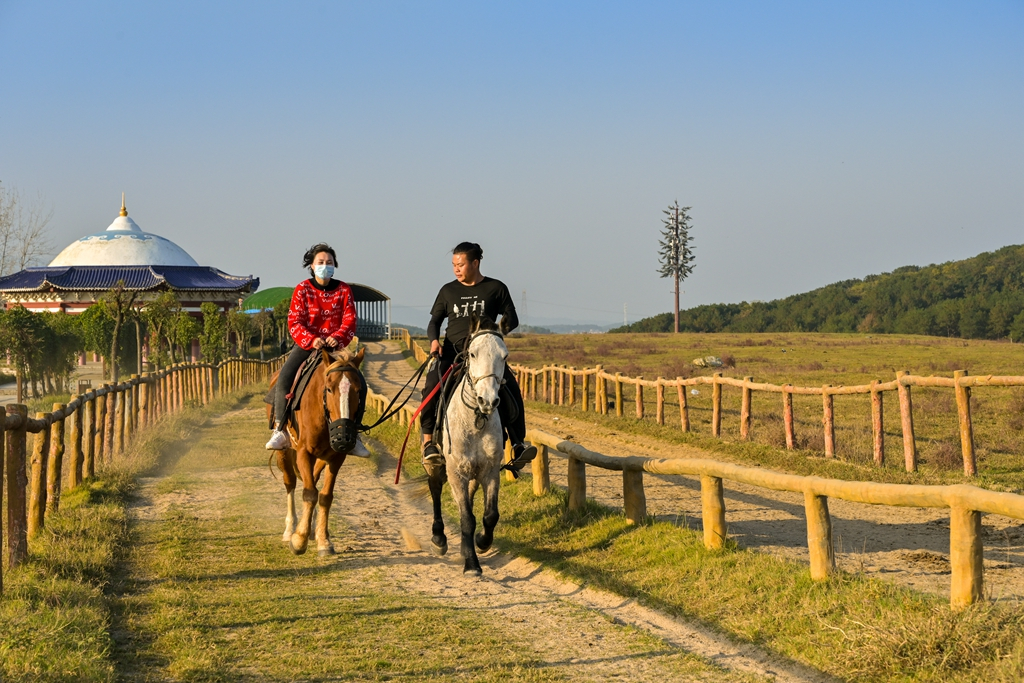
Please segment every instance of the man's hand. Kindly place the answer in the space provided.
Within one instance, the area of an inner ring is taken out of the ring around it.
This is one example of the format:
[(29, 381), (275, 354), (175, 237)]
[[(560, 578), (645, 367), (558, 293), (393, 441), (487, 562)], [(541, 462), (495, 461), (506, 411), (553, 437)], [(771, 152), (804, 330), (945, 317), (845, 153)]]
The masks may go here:
[(313, 348), (317, 350), (321, 349), (324, 345), (325, 341), (321, 338), (318, 338), (314, 340), (313, 344)]
[(438, 340), (431, 341), (430, 350), (431, 355), (439, 356), (441, 352), (441, 345)]

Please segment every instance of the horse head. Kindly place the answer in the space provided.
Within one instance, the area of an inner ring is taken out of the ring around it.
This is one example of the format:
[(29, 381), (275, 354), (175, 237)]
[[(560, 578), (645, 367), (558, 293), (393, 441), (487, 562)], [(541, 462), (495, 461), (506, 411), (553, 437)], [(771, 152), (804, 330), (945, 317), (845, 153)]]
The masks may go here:
[(321, 349), (324, 380), (323, 406), (332, 450), (342, 453), (348, 453), (355, 446), (358, 428), (361, 422), (365, 405), (366, 383), (359, 369), (366, 350), (361, 348), (354, 353), (346, 349), (330, 352), (325, 349)]
[(476, 397), (477, 408), (483, 415), (490, 415), (498, 406), (500, 389), (502, 384), (508, 352), (502, 333), (494, 321), (486, 317), (479, 317), (474, 314), (470, 320), (470, 329), (471, 333), (466, 354), (467, 381)]

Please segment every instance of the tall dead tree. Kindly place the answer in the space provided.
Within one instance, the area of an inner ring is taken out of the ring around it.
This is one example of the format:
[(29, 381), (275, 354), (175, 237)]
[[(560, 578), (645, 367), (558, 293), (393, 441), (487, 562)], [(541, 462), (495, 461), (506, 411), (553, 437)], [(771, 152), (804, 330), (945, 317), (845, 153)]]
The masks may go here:
[(115, 385), (119, 382), (119, 363), (118, 358), (119, 352), (120, 332), (126, 318), (130, 314), (138, 295), (138, 291), (128, 291), (124, 280), (119, 280), (115, 286), (103, 295), (102, 302), (107, 308), (114, 320), (114, 328), (111, 349), (112, 380)]
[(695, 256), (691, 247), (692, 237), (689, 233), (691, 226), (691, 219), (688, 212), (692, 207), (680, 207), (676, 200), (664, 213), (662, 236), (659, 253), (660, 266), (658, 271), (661, 277), (673, 277), (675, 285), (674, 294), (674, 332), (679, 334), (679, 307), (680, 283), (693, 271)]
[(7, 275), (21, 270), (38, 262), (40, 258), (52, 250), (52, 246), (48, 239), (47, 228), (52, 217), (52, 210), (47, 207), (42, 196), (33, 201), (27, 201), (18, 189), (0, 186), (0, 275)]

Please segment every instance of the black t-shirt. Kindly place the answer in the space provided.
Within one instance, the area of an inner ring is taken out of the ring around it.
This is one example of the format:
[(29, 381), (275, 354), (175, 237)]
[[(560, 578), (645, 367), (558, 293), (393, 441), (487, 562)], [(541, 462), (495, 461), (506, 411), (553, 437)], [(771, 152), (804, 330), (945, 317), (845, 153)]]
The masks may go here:
[(464, 285), (457, 280), (448, 283), (441, 288), (431, 310), (431, 318), (427, 329), (428, 337), (431, 341), (439, 339), (440, 324), (446, 317), (449, 321), (445, 337), (457, 347), (469, 336), (470, 317), (474, 312), (479, 316), (486, 316), (497, 323), (499, 314), (506, 322), (508, 332), (515, 329), (519, 323), (512, 298), (505, 284), (498, 280), (484, 277), (481, 282), (473, 286)]

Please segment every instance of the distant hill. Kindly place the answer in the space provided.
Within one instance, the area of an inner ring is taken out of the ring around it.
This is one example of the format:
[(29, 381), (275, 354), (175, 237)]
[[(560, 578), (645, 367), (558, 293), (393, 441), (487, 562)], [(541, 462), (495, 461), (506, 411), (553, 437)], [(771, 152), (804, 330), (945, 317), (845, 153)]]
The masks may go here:
[[(692, 332), (851, 332), (916, 334), (986, 339), (1024, 340), (1024, 245), (1014, 245), (963, 260), (924, 267), (905, 266), (888, 273), (839, 282), (809, 292), (767, 302), (704, 305), (680, 311), (680, 330)], [(674, 316), (669, 312), (644, 319), (628, 326), (615, 328), (609, 332), (671, 332)]]

